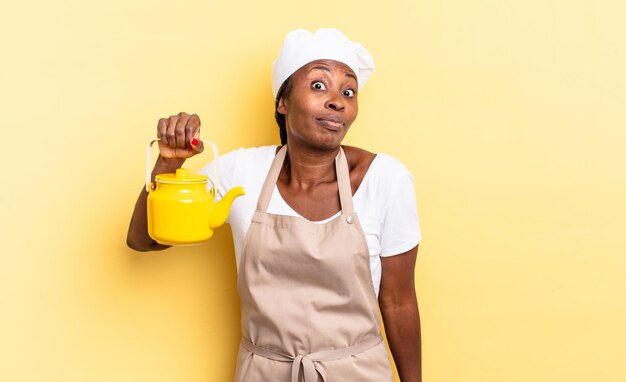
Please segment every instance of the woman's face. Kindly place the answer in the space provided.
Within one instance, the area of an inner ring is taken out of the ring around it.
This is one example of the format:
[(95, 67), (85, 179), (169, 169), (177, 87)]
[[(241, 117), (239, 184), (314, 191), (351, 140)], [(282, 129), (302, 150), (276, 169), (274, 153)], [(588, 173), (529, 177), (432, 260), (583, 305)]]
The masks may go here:
[(358, 113), (357, 91), (358, 86), (355, 74), (347, 65), (333, 60), (318, 60), (310, 63), (301, 68), (292, 75), (290, 80), (292, 88), (288, 97), (284, 97), (279, 101), (278, 112), (285, 115), (288, 140), (289, 143), (302, 144), (318, 149), (326, 150), (338, 147)]

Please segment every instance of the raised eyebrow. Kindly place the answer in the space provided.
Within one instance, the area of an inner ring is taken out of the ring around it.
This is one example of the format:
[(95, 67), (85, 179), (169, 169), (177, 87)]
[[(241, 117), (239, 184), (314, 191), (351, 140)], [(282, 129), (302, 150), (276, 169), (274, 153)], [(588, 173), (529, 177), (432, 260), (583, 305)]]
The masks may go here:
[(349, 72), (347, 74), (346, 72), (346, 77), (350, 77), (354, 79), (358, 84), (358, 80), (357, 78), (353, 73)]
[(329, 68), (322, 66), (314, 66), (310, 68), (308, 72), (310, 72), (314, 70), (315, 69), (323, 70), (330, 73), (331, 72)]
[[(330, 73), (331, 71), (328, 67), (322, 66), (314, 66), (310, 68), (308, 72), (310, 72), (315, 69), (323, 70)], [(351, 72), (347, 72), (346, 75), (346, 77), (350, 77), (354, 79), (354, 80), (358, 82), (358, 80), (356, 76), (352, 73)]]

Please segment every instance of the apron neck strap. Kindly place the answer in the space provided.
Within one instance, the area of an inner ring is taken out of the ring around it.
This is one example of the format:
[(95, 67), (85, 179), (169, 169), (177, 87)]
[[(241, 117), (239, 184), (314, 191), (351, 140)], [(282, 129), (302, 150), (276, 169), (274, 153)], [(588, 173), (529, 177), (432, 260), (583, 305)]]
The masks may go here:
[[(347, 160), (343, 148), (339, 147), (339, 152), (335, 159), (335, 163), (341, 208), (343, 214), (350, 214), (354, 212), (352, 200), (352, 194)], [(273, 161), (260, 193), (257, 205), (257, 211), (266, 212), (275, 186), (277, 182), (279, 175), (287, 153), (287, 145), (284, 145), (276, 155)]]
[(354, 212), (350, 179), (349, 174), (349, 169), (347, 159), (344, 150), (340, 147), (339, 153), (335, 159), (335, 163), (337, 175), (338, 187), (342, 212), (344, 214), (348, 215)]
[(273, 192), (274, 186), (276, 185), (287, 151), (287, 147), (285, 144), (278, 152), (275, 157), (272, 163), (269, 171), (266, 177), (257, 202), (257, 211), (266, 212)]

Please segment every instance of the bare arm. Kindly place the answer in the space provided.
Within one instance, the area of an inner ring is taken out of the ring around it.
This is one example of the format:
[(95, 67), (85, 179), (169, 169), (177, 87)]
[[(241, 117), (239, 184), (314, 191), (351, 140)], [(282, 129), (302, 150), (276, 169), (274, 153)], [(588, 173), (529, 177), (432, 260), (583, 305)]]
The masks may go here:
[(414, 273), (418, 247), (418, 246), (402, 254), (381, 258), (382, 264), (382, 271), (381, 286), (379, 294), (379, 302), (389, 346), (402, 382), (422, 382), (420, 321), (414, 282)]
[[(157, 125), (157, 135), (160, 139), (159, 144), (160, 155), (152, 172), (152, 182), (155, 176), (162, 173), (171, 173), (182, 166), (185, 159), (203, 151), (202, 141), (199, 140), (200, 120), (198, 116), (194, 114), (190, 115), (182, 112), (167, 118), (161, 118)], [(149, 236), (147, 224), (147, 198), (148, 194), (144, 187), (140, 193), (134, 208), (127, 235), (127, 246), (138, 251), (156, 251), (165, 249), (170, 247), (159, 244)]]

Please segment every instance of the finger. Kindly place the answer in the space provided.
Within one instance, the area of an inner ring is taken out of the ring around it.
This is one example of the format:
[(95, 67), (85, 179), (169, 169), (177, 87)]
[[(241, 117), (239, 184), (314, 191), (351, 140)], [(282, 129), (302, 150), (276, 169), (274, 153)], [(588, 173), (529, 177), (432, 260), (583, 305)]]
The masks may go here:
[(162, 143), (167, 144), (166, 132), (167, 130), (167, 122), (169, 121), (165, 118), (161, 118), (158, 120), (157, 127), (157, 138), (159, 138)]
[(199, 117), (195, 114), (191, 114), (193, 115), (190, 115), (186, 125), (186, 136), (189, 143), (193, 138), (198, 138), (199, 140), (200, 126), (200, 121)]
[(189, 147), (189, 142), (185, 135), (186, 133), (186, 126), (189, 119), (189, 115), (183, 112), (178, 114), (178, 119), (175, 130), (176, 140), (176, 144), (177, 148), (186, 149)]
[[(191, 114), (189, 118), (185, 127), (186, 143), (188, 141), (193, 151), (193, 145), (192, 141), (194, 138), (199, 141), (200, 127), (200, 118), (195, 114)], [(197, 146), (197, 142), (195, 145)]]
[(176, 142), (175, 130), (178, 119), (178, 115), (173, 115), (169, 117), (168, 122), (166, 134), (167, 140), (167, 144), (170, 148), (174, 149), (177, 147)]
[(195, 154), (197, 154), (203, 152), (204, 148), (204, 146), (203, 142), (199, 139), (194, 137), (191, 141), (191, 147)]

